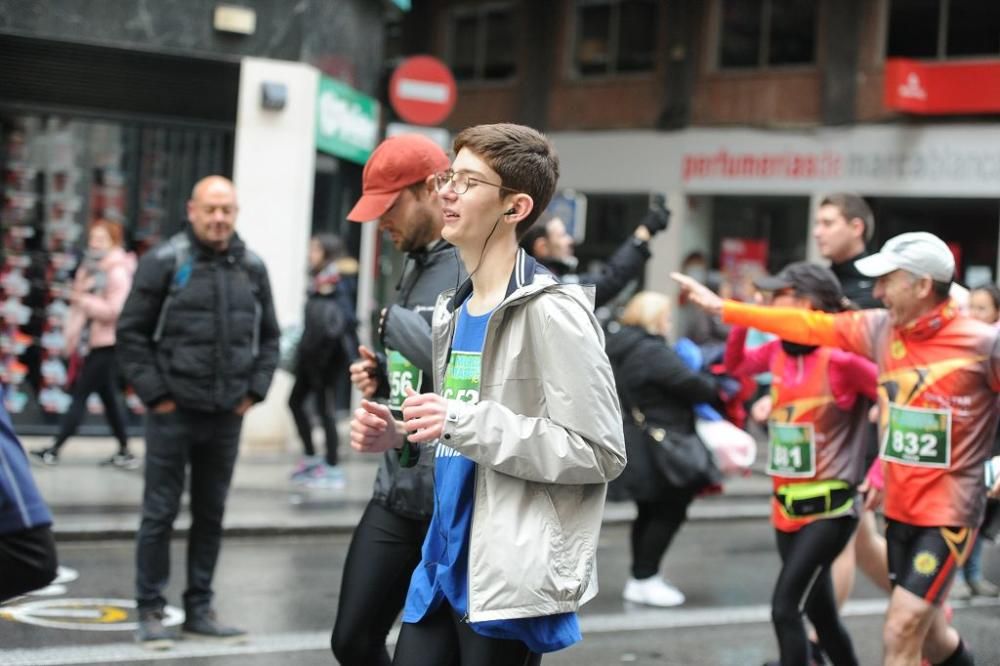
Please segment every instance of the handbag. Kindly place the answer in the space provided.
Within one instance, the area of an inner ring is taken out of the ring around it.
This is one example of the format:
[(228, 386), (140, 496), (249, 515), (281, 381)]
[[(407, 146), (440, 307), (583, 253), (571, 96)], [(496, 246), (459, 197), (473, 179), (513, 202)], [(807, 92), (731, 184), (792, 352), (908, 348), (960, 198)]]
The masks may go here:
[(748, 474), (757, 454), (757, 443), (751, 435), (725, 419), (713, 420), (702, 418), (696, 418), (695, 429), (699, 436), (714, 456), (716, 463), (723, 475), (730, 476)]
[(697, 491), (707, 486), (720, 484), (722, 480), (722, 475), (714, 460), (712, 454), (696, 433), (681, 434), (650, 425), (642, 411), (633, 405), (628, 411), (636, 428), (643, 432), (650, 448), (652, 461), (669, 486), (674, 488)]

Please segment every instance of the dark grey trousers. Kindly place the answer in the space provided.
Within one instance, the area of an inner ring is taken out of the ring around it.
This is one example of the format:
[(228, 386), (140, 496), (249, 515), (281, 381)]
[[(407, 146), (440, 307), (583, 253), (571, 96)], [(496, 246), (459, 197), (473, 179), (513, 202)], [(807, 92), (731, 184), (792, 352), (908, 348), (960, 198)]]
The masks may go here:
[(137, 537), (136, 566), (136, 596), (138, 607), (144, 610), (161, 609), (166, 603), (163, 592), (169, 580), (170, 568), (170, 542), (174, 522), (180, 508), (187, 472), (190, 467), (190, 509), (192, 521), (187, 544), (187, 587), (184, 593), (184, 607), (187, 612), (196, 614), (209, 608), (212, 600), (212, 582), (221, 544), (224, 509), (237, 457), (242, 417), (230, 412), (200, 412), (180, 409), (170, 414), (150, 413), (147, 419), (146, 434), (145, 480), (141, 523)]

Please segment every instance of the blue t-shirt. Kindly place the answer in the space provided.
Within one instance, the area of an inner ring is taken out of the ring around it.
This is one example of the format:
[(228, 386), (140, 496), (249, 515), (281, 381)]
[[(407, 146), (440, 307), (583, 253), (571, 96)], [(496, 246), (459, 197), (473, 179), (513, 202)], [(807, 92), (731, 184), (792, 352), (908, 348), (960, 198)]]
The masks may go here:
[[(435, 462), (435, 503), (433, 515), (422, 549), (422, 560), (413, 573), (403, 614), (403, 622), (417, 623), (446, 601), (459, 616), (466, 617), (468, 612), (468, 567), (469, 539), (474, 497), (475, 463), (438, 441)], [(490, 313), (479, 316), (470, 315), (464, 303), (460, 308), (443, 390), (443, 397), (478, 403), (481, 354)], [(575, 612), (540, 617), (470, 623), (472, 629), (483, 636), (522, 641), (535, 653), (553, 652), (582, 640)], [(510, 556), (497, 553), (498, 557)]]

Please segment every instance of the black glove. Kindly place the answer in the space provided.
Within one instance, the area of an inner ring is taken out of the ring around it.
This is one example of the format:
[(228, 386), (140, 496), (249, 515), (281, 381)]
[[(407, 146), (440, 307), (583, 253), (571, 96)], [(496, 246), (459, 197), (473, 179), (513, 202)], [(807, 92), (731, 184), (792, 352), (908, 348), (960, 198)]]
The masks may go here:
[(648, 213), (644, 216), (640, 222), (640, 226), (645, 226), (652, 236), (659, 232), (666, 230), (669, 224), (671, 212), (665, 207), (658, 207), (656, 208), (651, 208)]

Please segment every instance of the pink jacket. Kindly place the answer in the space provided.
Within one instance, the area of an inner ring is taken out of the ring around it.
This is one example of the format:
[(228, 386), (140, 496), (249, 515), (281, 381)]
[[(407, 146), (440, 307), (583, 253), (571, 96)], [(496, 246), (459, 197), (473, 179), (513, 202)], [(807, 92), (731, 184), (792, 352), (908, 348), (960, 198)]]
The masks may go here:
[(118, 318), (130, 290), (137, 261), (133, 255), (116, 246), (100, 262), (101, 269), (107, 276), (106, 288), (100, 294), (88, 293), (93, 277), (83, 266), (78, 269), (74, 279), (72, 304), (68, 313), (65, 328), (66, 351), (69, 356), (76, 352), (84, 325), (89, 321), (89, 349), (115, 345), (116, 339), (115, 331)]

